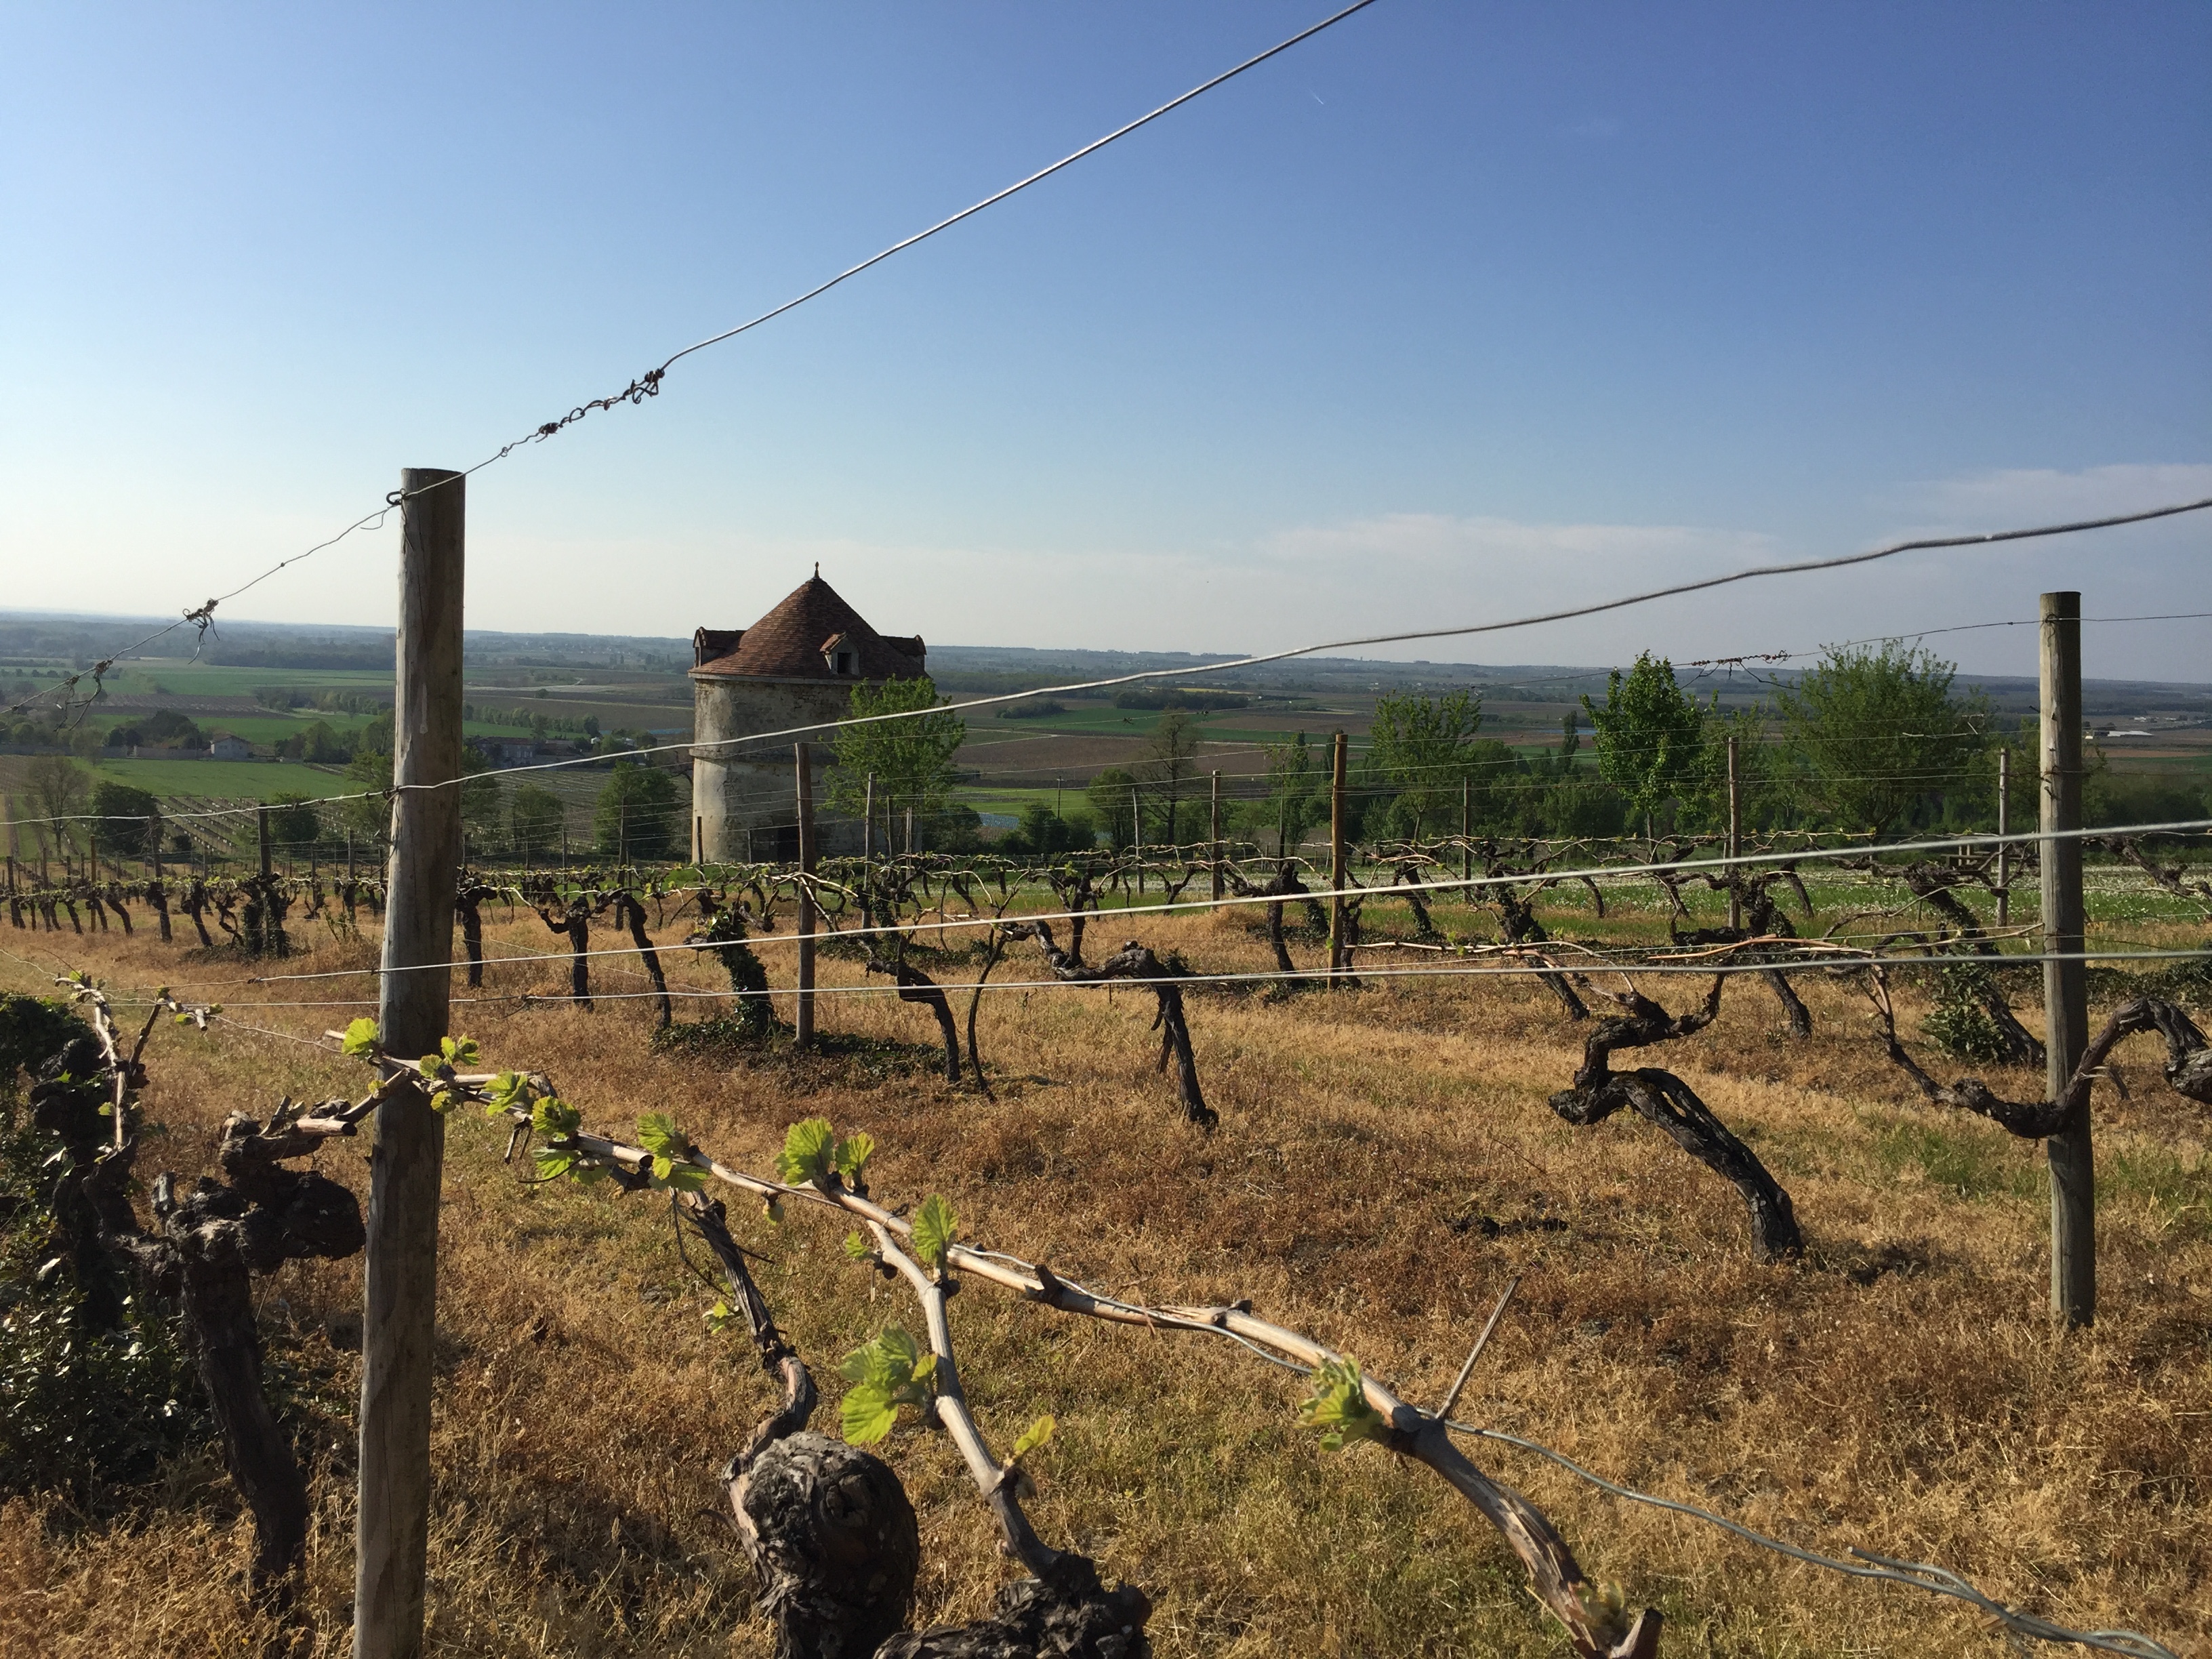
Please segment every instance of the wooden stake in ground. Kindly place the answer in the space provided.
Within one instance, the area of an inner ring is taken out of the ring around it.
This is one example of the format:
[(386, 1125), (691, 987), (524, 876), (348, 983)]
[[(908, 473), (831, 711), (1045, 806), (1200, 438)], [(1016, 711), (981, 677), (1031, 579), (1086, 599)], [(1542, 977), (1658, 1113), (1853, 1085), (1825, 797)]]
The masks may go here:
[[(1727, 740), (1728, 856), (1732, 860), (1741, 856), (1741, 803), (1737, 768), (1737, 739), (1732, 735)], [(1742, 928), (1742, 907), (1739, 866), (1730, 864), (1729, 873), (1728, 927), (1732, 929)]]
[[(354, 1641), (355, 1659), (417, 1659), (422, 1650), (439, 1200), (444, 1124), (417, 1084), (396, 1085), (378, 1112), (368, 1225)], [(459, 790), (461, 755), (465, 492), (461, 473), (410, 468), (401, 474), (403, 532), (394, 711), (393, 796), (379, 1032), (386, 1051), (401, 1057), (434, 1052), (447, 1030), (455, 885), (461, 842)]]
[(1224, 896), (1224, 848), (1222, 842), (1221, 814), (1221, 773), (1217, 769), (1211, 772), (1210, 825), (1211, 896), (1213, 902), (1218, 904)]
[[(2079, 592), (2048, 592), (2040, 599), (2040, 830), (2049, 836), (2040, 848), (2042, 937), (2045, 956), (2072, 956), (2073, 960), (2047, 960), (2044, 966), (2049, 1097), (2061, 1098), (2087, 1042), (2085, 965), (2079, 957), (2085, 945), (2081, 841), (2073, 834), (2081, 827), (2081, 706)], [(2087, 1326), (2094, 1317), (2095, 1296), (2094, 1164), (2088, 1094), (2083, 1091), (2068, 1124), (2045, 1141), (2051, 1192), (2051, 1302), (2053, 1315), (2069, 1327)]]
[[(2000, 930), (2009, 924), (2010, 844), (2000, 839), (1996, 854), (1996, 921)], [(1996, 812), (1996, 830), (2000, 838), (2008, 834), (2009, 749), (2007, 745), (1998, 750), (1998, 783)]]
[[(1474, 873), (1473, 866), (1474, 858), (1471, 834), (1471, 779), (1463, 778), (1460, 832), (1462, 843), (1462, 879), (1471, 884)], [(1472, 902), (1472, 887), (1463, 896)]]
[(794, 1012), (795, 1041), (803, 1047), (814, 1039), (815, 905), (810, 878), (814, 872), (816, 855), (813, 817), (810, 744), (801, 741), (794, 745), (799, 869), (797, 931), (797, 991)]
[(1331, 823), (1331, 901), (1329, 915), (1328, 974), (1333, 986), (1346, 969), (1345, 889), (1347, 872), (1346, 810), (1347, 763), (1347, 736), (1341, 729), (1334, 733), (1330, 800)]

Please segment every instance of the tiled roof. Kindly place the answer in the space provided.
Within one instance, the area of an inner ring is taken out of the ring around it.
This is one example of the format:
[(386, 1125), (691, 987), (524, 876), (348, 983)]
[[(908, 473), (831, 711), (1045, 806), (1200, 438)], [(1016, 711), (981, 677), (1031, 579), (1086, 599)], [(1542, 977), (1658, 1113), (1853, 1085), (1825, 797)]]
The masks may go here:
[[(693, 670), (695, 675), (716, 678), (790, 678), (815, 679), (913, 678), (924, 672), (925, 650), (920, 637), (881, 636), (817, 574), (807, 580), (752, 626), (743, 630), (733, 650)], [(841, 677), (833, 672), (823, 655), (825, 644), (841, 635), (841, 647), (858, 653), (858, 676)]]

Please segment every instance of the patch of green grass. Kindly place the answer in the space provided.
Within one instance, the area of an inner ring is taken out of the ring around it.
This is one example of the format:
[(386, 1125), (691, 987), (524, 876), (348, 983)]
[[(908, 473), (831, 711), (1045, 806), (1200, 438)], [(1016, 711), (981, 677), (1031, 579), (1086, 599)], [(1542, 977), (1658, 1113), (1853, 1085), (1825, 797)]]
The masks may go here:
[(1917, 1167), (1929, 1182), (1968, 1201), (1999, 1196), (2031, 1200), (2044, 1189), (2040, 1167), (2021, 1156), (2017, 1148), (2024, 1145), (2002, 1132), (1960, 1124), (1956, 1128), (1908, 1121), (1893, 1123), (1877, 1130), (1874, 1149), (1878, 1164), (1892, 1176)]
[(2212, 1158), (2200, 1157), (2189, 1162), (2163, 1146), (2144, 1146), (2106, 1152), (2098, 1158), (2096, 1187), (2099, 1207), (2118, 1206), (2124, 1200), (2140, 1200), (2149, 1211), (2159, 1231), (2177, 1239), (2198, 1240), (2212, 1237)]
[(95, 768), (100, 775), (162, 796), (189, 794), (226, 799), (267, 799), (284, 792), (319, 797), (349, 792), (354, 787), (341, 774), (295, 763), (121, 759), (100, 761)]

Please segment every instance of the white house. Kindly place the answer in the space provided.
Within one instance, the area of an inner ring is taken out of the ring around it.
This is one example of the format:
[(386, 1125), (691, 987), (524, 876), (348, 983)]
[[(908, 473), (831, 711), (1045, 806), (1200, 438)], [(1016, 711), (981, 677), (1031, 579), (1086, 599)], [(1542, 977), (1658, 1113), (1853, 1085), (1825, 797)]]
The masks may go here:
[(216, 735), (210, 743), (209, 752), (210, 758), (220, 760), (244, 760), (251, 757), (251, 747), (243, 740), (231, 734), (224, 733)]

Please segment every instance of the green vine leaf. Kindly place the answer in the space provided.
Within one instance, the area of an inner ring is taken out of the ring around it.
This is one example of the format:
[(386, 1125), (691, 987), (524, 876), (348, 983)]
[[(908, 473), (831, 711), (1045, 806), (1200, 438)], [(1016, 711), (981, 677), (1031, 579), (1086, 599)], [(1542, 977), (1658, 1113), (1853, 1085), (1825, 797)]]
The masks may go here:
[(541, 1146), (532, 1154), (539, 1178), (549, 1182), (563, 1175), (572, 1175), (586, 1184), (605, 1177), (605, 1168), (572, 1148)]
[(1050, 1440), (1056, 1426), (1054, 1419), (1050, 1414), (1040, 1415), (1015, 1442), (1010, 1462), (1018, 1462), (1030, 1452), (1042, 1446)]
[(903, 1328), (894, 1324), (841, 1362), (841, 1373), (850, 1384), (841, 1403), (841, 1421), (846, 1440), (853, 1444), (868, 1444), (885, 1438), (896, 1425), (902, 1405), (926, 1410), (933, 1401), (930, 1385), (936, 1366), (936, 1357), (922, 1348)]
[(864, 1262), (875, 1259), (877, 1253), (873, 1245), (855, 1231), (848, 1234), (843, 1241), (844, 1252), (849, 1259), (856, 1262)]
[(342, 1052), (349, 1057), (374, 1058), (379, 1051), (379, 1028), (377, 1020), (364, 1017), (349, 1023), (343, 1040)]
[(1055, 1426), (1054, 1417), (1048, 1414), (1038, 1416), (1016, 1442), (1005, 1468), (1012, 1478), (1016, 1498), (1025, 1500), (1036, 1497), (1036, 1484), (1022, 1460), (1050, 1440)]
[(744, 1323), (743, 1316), (732, 1310), (726, 1301), (719, 1300), (703, 1316), (710, 1334), (719, 1334)]
[(484, 1112), (488, 1118), (503, 1115), (524, 1104), (530, 1091), (529, 1081), (522, 1073), (508, 1071), (501, 1073), (486, 1090)]
[(825, 1184), (835, 1166), (836, 1139), (832, 1125), (826, 1118), (811, 1118), (790, 1126), (785, 1144), (775, 1161), (779, 1179), (790, 1185)]
[(706, 1172), (690, 1161), (692, 1149), (689, 1141), (665, 1114), (650, 1113), (641, 1116), (638, 1126), (639, 1144), (649, 1153), (648, 1176), (656, 1187), (696, 1192), (704, 1185)]
[(927, 1266), (942, 1273), (951, 1249), (957, 1237), (957, 1218), (951, 1206), (941, 1195), (933, 1194), (925, 1200), (915, 1216), (912, 1238), (917, 1257)]
[(865, 1166), (875, 1150), (876, 1143), (873, 1137), (864, 1132), (858, 1132), (836, 1143), (832, 1157), (836, 1168), (848, 1187), (857, 1190), (862, 1186)]
[(1348, 1355), (1340, 1359), (1326, 1359), (1313, 1371), (1314, 1390), (1299, 1406), (1300, 1424), (1323, 1431), (1321, 1443), (1325, 1449), (1340, 1450), (1363, 1439), (1383, 1440), (1389, 1431), (1388, 1425), (1366, 1401), (1358, 1362)]
[(532, 1107), (532, 1125), (537, 1133), (552, 1139), (566, 1139), (576, 1133), (580, 1128), (580, 1112), (556, 1097), (547, 1097), (536, 1101)]

